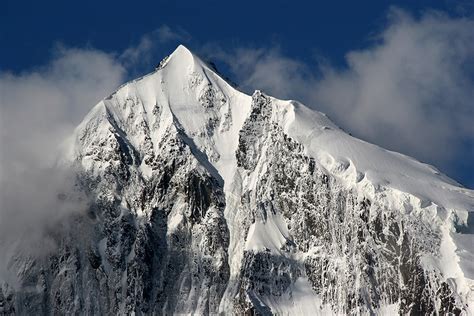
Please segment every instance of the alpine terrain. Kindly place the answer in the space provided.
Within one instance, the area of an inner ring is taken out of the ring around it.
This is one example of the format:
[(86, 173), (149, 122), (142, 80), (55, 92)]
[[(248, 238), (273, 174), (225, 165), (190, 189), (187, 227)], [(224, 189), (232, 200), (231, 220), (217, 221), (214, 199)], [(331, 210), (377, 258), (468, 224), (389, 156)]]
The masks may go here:
[(0, 314), (37, 315), (62, 314), (109, 315), (228, 314), (330, 315), (334, 314), (379, 315), (474, 315), (474, 191), (466, 189), (431, 166), (401, 154), (389, 151), (350, 136), (322, 114), (294, 101), (278, 100), (257, 90), (250, 97), (230, 85), (211, 67), (183, 46), (179, 46), (171, 55), (163, 60), (154, 72), (124, 85), (93, 108), (66, 143), (59, 164), (77, 172), (77, 186), (91, 201), (86, 213), (75, 214), (69, 230), (56, 236), (57, 249), (45, 258), (35, 258), (20, 254), (12, 258), (9, 267), (18, 284), (0, 284)]

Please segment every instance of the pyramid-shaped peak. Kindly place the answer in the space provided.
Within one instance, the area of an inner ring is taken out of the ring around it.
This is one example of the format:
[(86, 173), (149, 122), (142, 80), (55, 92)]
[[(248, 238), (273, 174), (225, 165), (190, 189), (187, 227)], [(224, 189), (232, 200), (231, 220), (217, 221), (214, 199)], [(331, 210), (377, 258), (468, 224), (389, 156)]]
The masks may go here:
[(170, 55), (170, 59), (177, 60), (181, 63), (184, 62), (193, 62), (196, 57), (188, 48), (181, 44), (174, 50), (174, 52)]
[(157, 67), (157, 71), (166, 67), (168, 76), (171, 72), (176, 76), (188, 76), (191, 72), (195, 73), (206, 73), (206, 76), (211, 75), (216, 81), (225, 82), (226, 85), (233, 86), (229, 84), (226, 78), (221, 75), (212, 61), (205, 61), (199, 56), (194, 53), (184, 45), (180, 44), (171, 54), (163, 59)]
[(182, 44), (178, 45), (178, 46), (173, 53), (174, 55), (174, 53), (189, 54), (193, 55), (193, 54), (190, 49), (189, 49), (185, 46)]
[(189, 69), (192, 68), (192, 69), (207, 68), (205, 63), (197, 56), (193, 53), (186, 47), (183, 45), (179, 45), (171, 54), (167, 56), (160, 62), (156, 68), (157, 71), (166, 67), (168, 73), (173, 73), (176, 75), (180, 75), (182, 76), (187, 74)]

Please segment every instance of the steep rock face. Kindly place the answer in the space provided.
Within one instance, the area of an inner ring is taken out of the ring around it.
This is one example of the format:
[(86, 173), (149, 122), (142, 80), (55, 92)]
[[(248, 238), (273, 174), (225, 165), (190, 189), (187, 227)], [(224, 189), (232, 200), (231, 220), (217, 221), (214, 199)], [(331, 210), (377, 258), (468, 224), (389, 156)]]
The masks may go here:
[(58, 244), (56, 251), (46, 258), (34, 258), (19, 254), (12, 260), (11, 269), (19, 281), (17, 285), (3, 284), (0, 288), (0, 314), (213, 314), (219, 313), (294, 314), (456, 314), (472, 312), (473, 292), (471, 249), (473, 192), (460, 187), (431, 167), (349, 137), (322, 114), (308, 109), (297, 102), (276, 100), (258, 91), (250, 97), (235, 90), (188, 50), (181, 46), (163, 61), (154, 73), (126, 84), (95, 107), (76, 130), (65, 151), (62, 163), (77, 171), (77, 184), (91, 198), (88, 213), (71, 216), (68, 232), (51, 232)]
[[(451, 291), (445, 292), (449, 285), (442, 281), (438, 271), (424, 271), (420, 260), (424, 254), (433, 252), (440, 245), (440, 233), (426, 226), (417, 216), (400, 214), (400, 210), (388, 208), (370, 200), (353, 190), (345, 188), (333, 178), (329, 177), (320, 165), (305, 154), (303, 146), (288, 137), (272, 116), (272, 105), (268, 98), (258, 93), (254, 96), (252, 111), (240, 134), (238, 161), (245, 182), (256, 181), (243, 189), (241, 207), (243, 214), (238, 218), (247, 218), (252, 224), (241, 222), (251, 230), (247, 239), (254, 242), (245, 251), (240, 274), (237, 301), (242, 310), (253, 308), (265, 314), (265, 307), (274, 304), (271, 300), (291, 292), (290, 285), (303, 276), (307, 277), (314, 292), (320, 296), (323, 305), (329, 305), (331, 310), (338, 313), (375, 313), (384, 306), (397, 305), (401, 314), (428, 314), (438, 311), (459, 314), (463, 308)], [(280, 243), (276, 244), (262, 236), (255, 238), (256, 230), (269, 230), (278, 217), (289, 231), (279, 230)], [(262, 113), (260, 121), (254, 117)]]
[[(107, 277), (113, 280), (106, 288), (113, 290), (108, 311), (113, 313), (122, 312), (166, 313), (198, 311), (204, 313), (214, 312), (229, 277), (229, 270), (227, 262), (228, 230), (223, 214), (225, 203), (221, 180), (212, 176), (212, 172), (196, 158), (197, 152), (189, 138), (179, 127), (179, 123), (174, 116), (169, 120), (157, 119), (150, 128), (140, 108), (140, 100), (127, 98), (123, 109), (130, 112), (119, 116), (121, 121), (114, 119), (104, 104), (106, 123), (114, 127), (114, 138), (109, 135), (106, 139), (113, 139), (113, 145), (103, 146), (101, 140), (93, 140), (81, 147), (94, 150), (96, 146), (99, 153), (111, 147), (116, 149), (115, 159), (93, 179), (86, 179), (86, 183), (96, 183), (97, 187), (90, 188), (90, 192), (100, 192), (98, 211), (103, 213), (103, 237), (105, 259), (110, 265)], [(162, 134), (157, 144), (151, 141), (150, 132), (158, 129)], [(133, 144), (127, 135), (133, 135), (145, 141)], [(155, 105), (154, 110), (165, 115), (163, 107)], [(86, 154), (79, 159), (88, 159)], [(141, 170), (147, 170), (148, 176)], [(103, 176), (110, 177), (104, 181)]]

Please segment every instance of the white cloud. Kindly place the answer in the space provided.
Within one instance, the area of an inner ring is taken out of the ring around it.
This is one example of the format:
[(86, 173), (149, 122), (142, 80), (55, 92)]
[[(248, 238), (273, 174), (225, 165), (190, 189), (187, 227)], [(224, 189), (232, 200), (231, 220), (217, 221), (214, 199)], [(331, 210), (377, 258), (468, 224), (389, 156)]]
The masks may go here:
[(442, 164), (459, 155), (461, 142), (474, 136), (474, 126), (471, 121), (474, 117), (474, 85), (472, 78), (474, 55), (474, 22), (466, 19), (454, 19), (435, 13), (426, 14), (418, 21), (402, 11), (394, 9), (390, 17), (390, 26), (381, 34), (380, 42), (373, 47), (362, 51), (352, 52), (347, 55), (349, 69), (342, 72), (326, 70), (323, 80), (319, 81), (311, 97), (332, 114), (345, 127), (368, 139), (385, 146)]
[[(50, 227), (63, 225), (62, 219), (75, 212), (84, 211), (86, 200), (74, 188), (74, 181), (69, 171), (56, 169), (54, 165), (59, 145), (80, 121), (92, 106), (122, 83), (126, 72), (122, 65), (111, 55), (93, 49), (75, 49), (57, 48), (53, 60), (47, 65), (26, 73), (16, 74), (4, 72), (0, 73), (0, 225), (0, 279), (12, 276), (4, 271), (9, 258), (8, 253), (17, 246), (25, 252), (35, 254), (51, 250), (51, 240), (44, 237)], [(58, 198), (59, 193), (66, 193), (65, 198)]]

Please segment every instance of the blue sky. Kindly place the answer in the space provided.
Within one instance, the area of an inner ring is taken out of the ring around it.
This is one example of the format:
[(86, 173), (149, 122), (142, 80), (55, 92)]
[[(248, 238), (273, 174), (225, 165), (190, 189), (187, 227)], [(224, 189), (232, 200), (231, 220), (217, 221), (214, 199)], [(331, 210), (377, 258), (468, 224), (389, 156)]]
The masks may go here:
[[(310, 60), (315, 52), (322, 54), (337, 63), (344, 63), (344, 56), (348, 51), (366, 46), (371, 36), (384, 26), (386, 14), (390, 6), (395, 5), (409, 10), (417, 15), (428, 8), (446, 11), (457, 14), (470, 10), (469, 6), (461, 2), (449, 1), (374, 1), (365, 6), (355, 1), (241, 1), (231, 4), (227, 1), (141, 1), (134, 3), (127, 1), (29, 1), (7, 0), (2, 2), (0, 13), (0, 39), (3, 44), (0, 53), (0, 64), (2, 68), (19, 71), (46, 63), (51, 56), (51, 48), (58, 42), (68, 46), (79, 47), (89, 46), (106, 51), (121, 51), (138, 42), (141, 36), (154, 30), (163, 25), (167, 25), (174, 29), (180, 28), (191, 35), (188, 45), (192, 46), (210, 42), (215, 42), (226, 47), (249, 45), (259, 46), (277, 44), (289, 55), (304, 60)], [(159, 53), (164, 54), (175, 47), (175, 43), (170, 42), (162, 46)]]
[[(77, 123), (92, 105), (122, 82), (152, 70), (162, 57), (171, 52), (178, 43), (183, 43), (203, 57), (214, 60), (223, 72), (241, 85), (242, 90), (262, 89), (279, 97), (298, 99), (328, 114), (341, 126), (356, 136), (415, 157), (434, 165), (468, 187), (474, 187), (474, 147), (472, 91), (473, 85), (474, 46), (467, 44), (473, 37), (472, 18), (474, 7), (473, 1), (373, 1), (366, 5), (354, 1), (317, 3), (313, 1), (148, 1), (135, 2), (109, 1), (6, 1), (0, 5), (0, 79), (9, 90), (33, 91), (29, 99), (19, 93), (8, 95), (7, 100), (15, 100), (15, 114), (24, 117), (31, 100), (39, 100), (33, 83), (40, 81), (59, 101), (52, 109), (58, 113), (54, 122), (44, 121), (32, 122), (31, 126), (61, 126), (60, 132)], [(99, 83), (94, 91), (84, 81), (90, 78)], [(32, 127), (31, 133), (48, 134)], [(45, 109), (53, 102), (46, 98), (44, 102)], [(65, 93), (69, 89), (77, 89), (77, 94)], [(84, 104), (80, 111), (73, 107)], [(61, 93), (54, 88), (61, 85)], [(68, 105), (61, 109), (64, 100)]]

